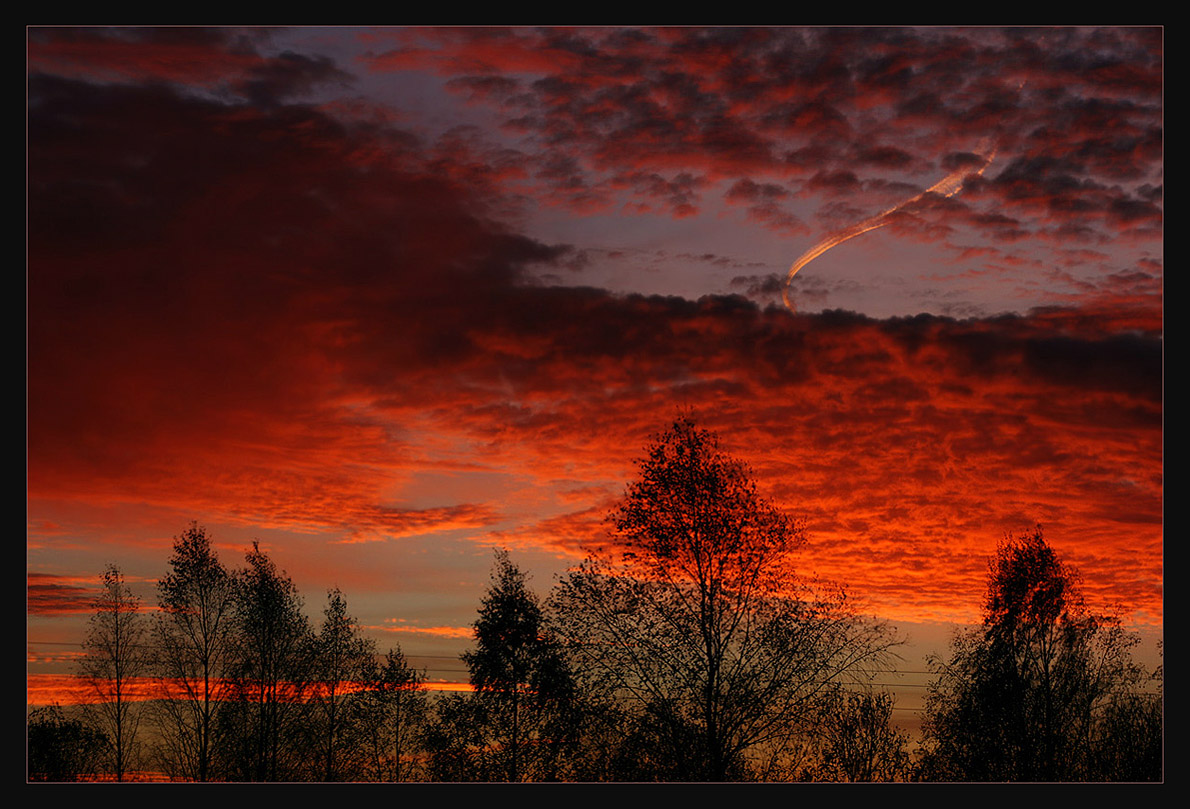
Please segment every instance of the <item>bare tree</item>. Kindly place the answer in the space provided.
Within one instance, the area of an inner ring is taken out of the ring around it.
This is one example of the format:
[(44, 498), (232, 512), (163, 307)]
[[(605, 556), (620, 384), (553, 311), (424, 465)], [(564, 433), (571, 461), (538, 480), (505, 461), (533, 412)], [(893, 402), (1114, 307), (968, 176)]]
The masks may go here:
[(442, 694), (434, 701), (432, 714), (425, 730), (423, 742), (427, 758), (427, 772), (429, 780), (444, 782), (485, 781), (500, 780), (505, 774), (493, 772), (489, 756), (486, 728), (488, 721), (487, 704), (468, 694)]
[(879, 666), (895, 639), (885, 625), (859, 619), (842, 589), (807, 588), (792, 574), (792, 555), (804, 542), (804, 530), (760, 495), (748, 469), (719, 449), (717, 437), (682, 417), (648, 447), (639, 474), (610, 518), (613, 527), (611, 548), (599, 550), (558, 585), (550, 603), (558, 631), (589, 687), (619, 695), (635, 705), (652, 748), (664, 747), (675, 766), (656, 777), (719, 780), (748, 776), (748, 753), (780, 746), (809, 714), (817, 697), (833, 684)]
[(1129, 690), (1111, 695), (1107, 704), (1097, 717), (1092, 742), (1093, 775), (1097, 780), (1130, 782), (1161, 781), (1163, 774), (1164, 735), (1163, 721), (1164, 699), (1157, 676), (1158, 691)]
[(106, 740), (105, 755), (107, 766), (118, 781), (123, 781), (134, 760), (140, 720), (139, 703), (131, 692), (138, 678), (145, 674), (149, 666), (148, 627), (145, 617), (140, 611), (140, 599), (126, 586), (121, 571), (114, 564), (108, 566), (101, 577), (101, 593), (94, 603), (94, 610), (84, 645), (85, 655), (78, 664), (80, 673), (96, 700), (88, 712), (91, 722)]
[(162, 763), (170, 774), (203, 782), (214, 776), (214, 757), (218, 714), (226, 695), (229, 656), (233, 639), (233, 613), (236, 596), (235, 580), (219, 561), (205, 529), (194, 523), (175, 540), (168, 573), (158, 583), (159, 616), (155, 627), (156, 653), (155, 666), (160, 678), (162, 697), (158, 702), (162, 722)]

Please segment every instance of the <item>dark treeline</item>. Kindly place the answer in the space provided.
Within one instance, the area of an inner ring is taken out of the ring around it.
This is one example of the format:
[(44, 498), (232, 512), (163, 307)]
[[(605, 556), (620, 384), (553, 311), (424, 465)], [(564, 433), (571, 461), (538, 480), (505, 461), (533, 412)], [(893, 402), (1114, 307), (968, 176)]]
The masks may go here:
[(793, 573), (790, 556), (805, 542), (804, 528), (760, 496), (750, 470), (721, 451), (714, 435), (680, 418), (648, 447), (635, 480), (609, 518), (609, 540), (540, 601), (506, 552), (499, 552), (475, 625), (475, 647), (465, 655), (472, 693), (431, 692), (397, 647), (382, 655), (351, 616), (344, 593), (332, 589), (315, 624), (290, 578), (254, 543), (241, 568), (229, 569), (218, 559), (207, 532), (195, 523), (176, 538), (166, 574), (157, 582), (157, 613), (148, 616), (114, 565), (104, 572), (78, 673), (94, 690), (94, 702), (68, 710), (55, 706), (30, 713), (27, 769), (31, 780), (67, 780), (98, 775), (125, 780), (149, 771), (182, 781), (652, 781), (1161, 780), (1163, 772), (1160, 672), (1146, 673), (1130, 659), (1135, 640), (1115, 619), (1092, 614), (1079, 595), (1077, 573), (1061, 563), (1039, 531), (1003, 542), (990, 564), (983, 625), (957, 635), (947, 656), (934, 658), (919, 750), (892, 722), (893, 697), (871, 689), (872, 674), (889, 670), (900, 638), (888, 625), (858, 615), (842, 588), (808, 584)]

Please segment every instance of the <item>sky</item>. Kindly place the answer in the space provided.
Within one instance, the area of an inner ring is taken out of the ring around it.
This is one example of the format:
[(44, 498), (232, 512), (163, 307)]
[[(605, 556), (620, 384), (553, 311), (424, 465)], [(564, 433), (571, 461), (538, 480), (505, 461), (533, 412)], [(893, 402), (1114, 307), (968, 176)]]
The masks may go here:
[[(132, 28), (27, 28), (27, 670), (35, 678), (70, 671), (104, 567), (115, 562), (149, 608), (175, 536), (197, 520), (229, 567), (241, 566), (254, 538), (293, 579), (315, 617), (333, 586), (382, 650), (398, 644), (435, 678), (466, 679), (459, 662), (498, 548), (507, 548), (539, 594), (607, 537), (606, 519), (650, 440), (683, 413), (718, 433), (723, 449), (750, 465), (763, 493), (809, 529), (798, 570), (845, 585), (863, 612), (888, 619), (931, 651), (943, 651), (950, 628), (978, 620), (989, 560), (1000, 540), (1041, 526), (1061, 558), (1078, 569), (1090, 605), (1115, 610), (1152, 645), (1163, 623), (1163, 28), (1117, 28)], [(781, 298), (790, 266), (815, 245), (895, 208), (879, 227), (831, 248), (800, 269)], [(955, 174), (963, 187), (951, 196), (921, 193)]]

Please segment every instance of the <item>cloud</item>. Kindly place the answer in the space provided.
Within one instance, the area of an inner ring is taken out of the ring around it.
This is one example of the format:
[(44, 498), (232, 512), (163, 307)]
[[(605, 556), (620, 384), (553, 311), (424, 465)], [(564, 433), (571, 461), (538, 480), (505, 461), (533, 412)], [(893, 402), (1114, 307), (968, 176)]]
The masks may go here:
[(77, 579), (50, 574), (28, 572), (27, 577), (26, 600), (28, 614), (41, 615), (58, 615), (82, 613), (90, 613), (98, 593), (93, 586), (87, 586), (77, 583)]
[(310, 95), (312, 91), (324, 84), (350, 85), (352, 76), (337, 67), (331, 58), (284, 51), (274, 56), (264, 55), (273, 31), (265, 28), (143, 27), (118, 28), (41, 27), (29, 29), (28, 65), (31, 71), (87, 80), (133, 84), (163, 82), (185, 87), (199, 87), (216, 94), (232, 94), (256, 104), (270, 106)]
[[(926, 28), (420, 29), (367, 37), (400, 44), (364, 57), (373, 72), (426, 70), (441, 74), (469, 103), (488, 109), (518, 141), (529, 179), (517, 192), (544, 204), (586, 213), (618, 209), (686, 218), (725, 202), (741, 206), (746, 221), (784, 234), (804, 235), (808, 217), (788, 203), (813, 204), (828, 230), (848, 225), (916, 194), (965, 162), (977, 165), (976, 144), (990, 137), (999, 155), (981, 182), (971, 184), (957, 204), (929, 207), (919, 224), (903, 222), (897, 236), (1003, 245), (1026, 243), (1037, 253), (1077, 244), (1136, 244), (1159, 253), (1162, 204), (1146, 190), (1159, 187), (1162, 169), (1162, 37), (1160, 28)], [(855, 214), (846, 221), (828, 219), (830, 202), (844, 197)], [(697, 178), (699, 188), (673, 192), (682, 177)], [(779, 189), (796, 196), (790, 199), (757, 191)]]
[[(574, 559), (599, 538), (600, 514), (633, 473), (633, 460), (677, 408), (689, 407), (752, 467), (775, 501), (808, 519), (812, 539), (800, 567), (847, 582), (885, 614), (958, 620), (977, 611), (985, 558), (1004, 534), (1042, 522), (1053, 543), (1081, 569), (1093, 596), (1161, 615), (1162, 387), (1160, 268), (1156, 262), (1115, 268), (1047, 307), (1015, 316), (872, 318), (847, 310), (795, 315), (730, 294), (689, 299), (537, 284), (536, 278), (574, 264), (582, 246), (544, 243), (512, 224), (518, 194), (544, 188), (542, 199), (595, 205), (621, 199), (678, 217), (721, 194), (772, 226), (798, 227), (781, 206), (802, 194), (843, 190), (897, 201), (937, 180), (930, 172), (962, 160), (979, 128), (956, 123), (967, 113), (1036, 125), (1042, 97), (1065, 109), (1079, 89), (1125, 98), (1127, 87), (1151, 93), (1145, 78), (1109, 66), (1152, 45), (1141, 32), (1102, 42), (1079, 32), (1054, 32), (1068, 57), (1087, 43), (1103, 49), (1102, 86), (1008, 32), (750, 29), (545, 32), (415, 29), (376, 44), (372, 69), (437, 69), (476, 103), (498, 103), (510, 126), (549, 150), (503, 147), (469, 128), (434, 137), (300, 103), (272, 84), (227, 100), (184, 91), (180, 86), (36, 75), (29, 80), (29, 495), (32, 520), (58, 500), (162, 508), (241, 526), (329, 534), (339, 540), (407, 539), (432, 533), (547, 550)], [(1106, 226), (1139, 238), (1160, 223), (1158, 177), (1144, 148), (1135, 192), (1092, 155), (1035, 151), (1026, 127), (1003, 135), (1023, 151), (953, 204), (932, 206), (904, 234), (952, 241), (953, 219), (988, 235), (990, 259), (1008, 266), (1021, 239), (1047, 237), (1063, 249), (1098, 250)], [(857, 155), (828, 141), (840, 126), (873, 131), (870, 150)], [(1027, 90), (1007, 89), (993, 68), (1005, 53), (1016, 55)], [(296, 89), (328, 66), (308, 59), (278, 81)], [(1149, 97), (1121, 110), (1137, 129), (1152, 124)], [(413, 494), (431, 473), (472, 487)], [(952, 78), (943, 58), (971, 57), (974, 73)], [(771, 291), (760, 274), (734, 284), (758, 298)], [(850, 196), (833, 213), (856, 222), (860, 203)], [(950, 122), (937, 143), (923, 144), (919, 132)], [(788, 153), (823, 158), (791, 172)], [(924, 60), (920, 69), (893, 57), (903, 47)], [(914, 99), (947, 99), (937, 110)]]
[(288, 521), (299, 525), (334, 501), (358, 520), (400, 532), (410, 518), (388, 508), (352, 506), (356, 481), (342, 469), (400, 468), (401, 462), (381, 458), (392, 439), (364, 416), (353, 415), (352, 387), (377, 374), (416, 375), (473, 355), (470, 315), (490, 299), (497, 304), (528, 263), (555, 263), (567, 252), (488, 225), (480, 216), (479, 203), (420, 165), (409, 171), (357, 164), (359, 140), (337, 123), (311, 109), (253, 110), (184, 98), (159, 88), (96, 87), (47, 78), (33, 81), (30, 211), (30, 363), (36, 368), (30, 385), (32, 486), (40, 492), (72, 484), (73, 473), (114, 494), (124, 473), (146, 478), (166, 501), (190, 474), (215, 474), (234, 453), (245, 515), (259, 512), (257, 501), (291, 500)]
[(373, 628), (379, 631), (390, 633), (406, 634), (427, 635), (435, 637), (455, 639), (470, 639), (474, 637), (474, 629), (470, 627), (451, 627), (447, 626), (429, 627), (423, 627), (400, 624), (387, 624), (383, 626)]

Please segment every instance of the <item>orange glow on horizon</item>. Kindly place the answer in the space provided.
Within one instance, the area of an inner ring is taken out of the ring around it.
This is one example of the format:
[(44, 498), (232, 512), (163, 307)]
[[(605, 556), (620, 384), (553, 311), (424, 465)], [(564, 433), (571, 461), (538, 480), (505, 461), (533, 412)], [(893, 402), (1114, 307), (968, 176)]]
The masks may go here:
[[(33, 706), (94, 704), (107, 701), (92, 685), (79, 676), (70, 674), (28, 674), (27, 679), (27, 705)], [(124, 698), (130, 702), (143, 702), (161, 698), (165, 695), (164, 684), (156, 678), (141, 677), (125, 682)], [(433, 692), (471, 692), (475, 689), (468, 683), (461, 683), (438, 681), (426, 681), (419, 687), (423, 690)], [(351, 693), (365, 690), (366, 686), (361, 683), (340, 684), (340, 693)], [(317, 683), (303, 686), (303, 698), (316, 698), (321, 688)], [(225, 693), (229, 683), (221, 682), (218, 687)]]
[[(792, 561), (797, 576), (842, 585), (859, 611), (898, 623), (970, 623), (978, 618), (996, 542), (1039, 526), (1064, 563), (1079, 571), (1088, 605), (1146, 629), (1164, 626), (1163, 28), (1138, 26), (1045, 29), (828, 27), (290, 28), (31, 27), (27, 31), (27, 614), (29, 698), (90, 699), (66, 673), (83, 652), (101, 569), (117, 563), (150, 619), (174, 535), (194, 520), (212, 530), (221, 563), (236, 571), (254, 540), (292, 580), (313, 626), (327, 588), (342, 588), (365, 637), (415, 646), (430, 661), (452, 659), (471, 641), (494, 547), (509, 549), (544, 599), (556, 578), (610, 541), (607, 521), (652, 437), (686, 413), (750, 468), (762, 495), (806, 526), (807, 542)], [(452, 679), (458, 662), (426, 670)], [(828, 256), (842, 242), (887, 227)]]

